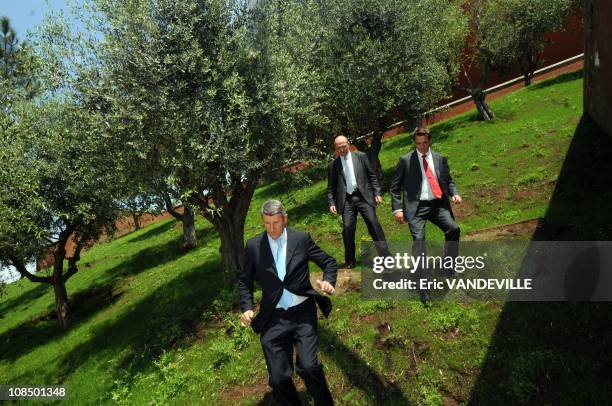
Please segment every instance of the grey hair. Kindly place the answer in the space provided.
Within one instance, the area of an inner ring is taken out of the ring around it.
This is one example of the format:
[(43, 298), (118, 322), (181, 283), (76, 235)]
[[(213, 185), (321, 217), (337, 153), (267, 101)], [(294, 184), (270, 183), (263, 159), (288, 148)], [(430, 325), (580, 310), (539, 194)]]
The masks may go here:
[(270, 199), (265, 202), (262, 206), (261, 211), (261, 215), (266, 215), (271, 216), (279, 214), (286, 216), (287, 214), (283, 205), (279, 200), (274, 199)]

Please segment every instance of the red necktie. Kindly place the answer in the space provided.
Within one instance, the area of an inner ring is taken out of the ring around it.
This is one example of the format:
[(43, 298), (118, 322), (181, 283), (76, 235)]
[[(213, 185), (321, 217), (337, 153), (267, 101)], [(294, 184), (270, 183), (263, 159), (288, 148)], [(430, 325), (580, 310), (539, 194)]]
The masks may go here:
[(439, 199), (440, 198), (442, 197), (442, 192), (437, 180), (428, 164), (427, 160), (426, 159), (426, 155), (422, 155), (423, 161), (423, 167), (425, 171), (429, 184), (433, 192), (435, 197)]

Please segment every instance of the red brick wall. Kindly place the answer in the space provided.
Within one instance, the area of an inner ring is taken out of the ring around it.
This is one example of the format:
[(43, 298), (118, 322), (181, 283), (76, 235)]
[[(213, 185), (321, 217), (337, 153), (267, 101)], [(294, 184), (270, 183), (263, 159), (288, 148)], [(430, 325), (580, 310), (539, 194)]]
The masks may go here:
[[(542, 54), (539, 68), (545, 67), (578, 55), (584, 52), (584, 36), (582, 18), (582, 13), (568, 16), (564, 29), (557, 32), (550, 33), (545, 36), (549, 43)], [(424, 124), (430, 125), (434, 123), (468, 111), (474, 108), (472, 101), (467, 101), (448, 110), (441, 111), (433, 114), (424, 120)], [(533, 79), (533, 83), (563, 73), (582, 69), (584, 61), (580, 60), (537, 75)], [(490, 88), (523, 75), (518, 64), (503, 75), (492, 73), (489, 77), (486, 87)], [(487, 95), (487, 100), (493, 100), (508, 93), (524, 86), (523, 81), (497, 90)], [(470, 82), (475, 83), (479, 80), (479, 71), (473, 66), (468, 72), (469, 81), (462, 73), (459, 79), (459, 84), (465, 86)], [(391, 137), (410, 129), (404, 124), (390, 129), (383, 134), (385, 138)], [(464, 98), (469, 95), (456, 88), (451, 98), (440, 103), (442, 105)], [(398, 111), (393, 121), (399, 121), (403, 120)]]
[[(113, 237), (120, 237), (136, 230), (132, 216), (127, 214), (125, 216), (116, 222), (117, 231)], [(140, 224), (141, 228), (163, 219), (168, 219), (172, 217), (168, 212), (164, 212), (158, 215), (146, 214), (140, 217)], [(53, 253), (49, 252), (43, 259), (39, 259), (37, 263), (37, 270), (43, 269), (52, 266), (54, 261)], [(75, 247), (75, 243), (73, 239), (69, 239), (66, 246), (67, 254), (67, 258), (73, 255)], [(179, 213), (182, 214), (183, 210), (183, 206), (178, 206), (174, 209)], [(107, 236), (103, 234), (98, 242), (103, 242), (107, 240)]]
[[(582, 15), (572, 15), (566, 19), (566, 22), (563, 30), (547, 34), (545, 37), (549, 42), (541, 56), (539, 67), (544, 67), (564, 60), (584, 52), (584, 37), (582, 19)], [(519, 65), (517, 64), (504, 75), (500, 75), (494, 72), (490, 74), (486, 87), (489, 88), (517, 77), (522, 76), (522, 72)], [(462, 74), (458, 80), (461, 85), (465, 86), (470, 82), (477, 83), (480, 76), (478, 69), (474, 67), (468, 71), (469, 82)], [(445, 103), (465, 97), (467, 94), (457, 89), (450, 100)]]

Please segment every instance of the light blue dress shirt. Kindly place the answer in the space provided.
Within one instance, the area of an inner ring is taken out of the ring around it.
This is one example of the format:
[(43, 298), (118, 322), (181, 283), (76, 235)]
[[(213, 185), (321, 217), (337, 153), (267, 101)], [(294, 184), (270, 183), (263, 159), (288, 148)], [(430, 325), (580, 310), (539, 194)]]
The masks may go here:
[(351, 152), (349, 151), (345, 156), (341, 157), (342, 164), (343, 170), (345, 176), (347, 193), (352, 194), (357, 188), (356, 178), (353, 164)]
[[(286, 264), (287, 242), (287, 233), (285, 229), (281, 235), (275, 240), (268, 235), (267, 236), (276, 266), (278, 278), (282, 281), (284, 280), (286, 273)], [(283, 293), (276, 307), (286, 309), (301, 303), (308, 298), (302, 296), (296, 295), (283, 288)]]

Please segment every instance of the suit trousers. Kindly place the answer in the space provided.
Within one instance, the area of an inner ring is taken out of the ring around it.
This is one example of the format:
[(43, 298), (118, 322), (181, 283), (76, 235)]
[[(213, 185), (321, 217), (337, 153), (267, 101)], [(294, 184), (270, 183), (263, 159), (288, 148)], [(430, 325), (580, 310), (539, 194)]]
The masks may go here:
[(355, 238), (357, 218), (357, 214), (361, 213), (370, 235), (380, 256), (390, 256), (384, 232), (378, 220), (376, 213), (375, 208), (368, 204), (361, 194), (362, 193), (358, 190), (351, 195), (346, 194), (346, 201), (342, 212), (343, 226), (343, 239), (345, 251), (345, 261), (347, 264), (356, 262), (356, 249)]
[[(444, 203), (442, 199), (436, 199), (431, 201), (421, 201), (413, 218), (409, 219), (409, 226), (413, 241), (413, 256), (417, 256), (422, 254), (426, 255), (425, 234), (425, 229), (426, 221), (429, 220), (441, 229), (444, 233), (445, 237), (444, 256), (456, 258), (458, 254), (458, 250), (460, 235), (460, 229), (455, 221), (451, 211)], [(424, 276), (427, 276), (427, 269), (420, 270)]]
[(272, 388), (275, 399), (282, 405), (301, 405), (300, 400), (292, 379), (293, 371), (293, 353), (294, 347), (296, 352), (296, 371), (302, 378), (316, 405), (333, 405), (332, 397), (327, 384), (322, 365), (317, 358), (318, 343), (317, 320), (317, 311), (315, 302), (312, 297), (302, 303), (286, 310), (282, 309), (275, 309), (263, 329), (260, 338), (269, 375), (269, 383)]

